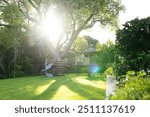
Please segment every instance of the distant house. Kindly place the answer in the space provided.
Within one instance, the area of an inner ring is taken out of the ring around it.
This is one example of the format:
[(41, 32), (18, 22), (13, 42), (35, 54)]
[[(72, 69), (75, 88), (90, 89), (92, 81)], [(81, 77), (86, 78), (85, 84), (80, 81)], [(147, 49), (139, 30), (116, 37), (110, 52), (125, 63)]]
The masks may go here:
[(88, 65), (94, 62), (96, 62), (94, 55), (96, 55), (93, 53), (96, 53), (96, 48), (90, 47), (91, 48), (87, 48), (83, 53), (84, 54), (77, 55), (76, 58), (76, 64), (79, 63), (83, 65)]

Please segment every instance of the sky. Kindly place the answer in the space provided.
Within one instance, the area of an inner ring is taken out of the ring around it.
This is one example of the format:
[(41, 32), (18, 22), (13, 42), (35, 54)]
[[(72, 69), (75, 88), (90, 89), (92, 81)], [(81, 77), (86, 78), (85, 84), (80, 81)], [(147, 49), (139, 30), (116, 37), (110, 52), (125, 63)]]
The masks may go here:
[[(150, 16), (150, 0), (122, 0), (122, 4), (124, 5), (126, 10), (124, 11), (126, 12), (121, 12), (119, 16), (119, 21), (120, 27), (121, 29), (122, 24), (123, 24), (127, 21), (129, 21), (136, 18), (137, 17), (141, 18), (145, 18), (149, 16)], [(88, 35), (96, 39), (101, 43), (104, 43), (109, 39), (113, 41), (115, 41), (116, 37), (115, 39), (115, 32), (113, 32), (106, 28), (102, 29), (99, 28), (98, 25), (96, 25), (88, 32), (84, 32), (80, 34), (83, 35)]]

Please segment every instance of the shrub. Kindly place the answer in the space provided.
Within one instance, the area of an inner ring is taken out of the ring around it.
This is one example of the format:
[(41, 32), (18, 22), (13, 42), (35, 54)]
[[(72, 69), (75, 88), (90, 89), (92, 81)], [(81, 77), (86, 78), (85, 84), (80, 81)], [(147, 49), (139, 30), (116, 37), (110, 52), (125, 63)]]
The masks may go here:
[(110, 67), (106, 69), (104, 73), (107, 75), (115, 76), (114, 75), (114, 71), (112, 67)]
[[(15, 71), (15, 75), (16, 79), (18, 77), (24, 77), (25, 75), (26, 74), (22, 71)], [(11, 72), (10, 77), (14, 77), (14, 72)]]
[(88, 66), (87, 65), (83, 65), (82, 67), (81, 65), (80, 72), (81, 73), (87, 73), (88, 71)]
[(150, 99), (150, 77), (145, 77), (145, 78), (138, 76), (134, 76), (130, 77), (130, 79), (122, 81), (122, 83), (120, 83), (114, 94), (110, 96), (110, 99), (115, 100), (145, 100)]

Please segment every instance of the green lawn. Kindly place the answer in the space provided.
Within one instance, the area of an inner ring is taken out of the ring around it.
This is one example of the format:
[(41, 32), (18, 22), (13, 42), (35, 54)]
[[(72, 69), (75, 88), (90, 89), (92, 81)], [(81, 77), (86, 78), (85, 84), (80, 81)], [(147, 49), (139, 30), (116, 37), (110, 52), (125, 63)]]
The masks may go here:
[(28, 77), (12, 79), (0, 80), (0, 99), (3, 100), (39, 100), (37, 99), (44, 100), (98, 100), (105, 99), (105, 95), (106, 83), (102, 77), (94, 77), (96, 78), (89, 77), (85, 75), (81, 76), (71, 75), (65, 75), (67, 76), (62, 76), (51, 78), (47, 78), (43, 76), (33, 77)]

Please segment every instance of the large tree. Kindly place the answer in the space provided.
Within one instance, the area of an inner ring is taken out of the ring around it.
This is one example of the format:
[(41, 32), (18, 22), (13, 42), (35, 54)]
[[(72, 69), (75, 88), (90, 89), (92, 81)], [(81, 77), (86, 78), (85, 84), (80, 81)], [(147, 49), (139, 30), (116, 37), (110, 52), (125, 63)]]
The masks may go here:
[(150, 45), (149, 47), (150, 39), (150, 17), (147, 18), (139, 19), (137, 18), (133, 20), (129, 21), (125, 23), (123, 29), (119, 29), (117, 32), (117, 34), (116, 47), (118, 56), (116, 57), (117, 63), (117, 64), (120, 63), (119, 66), (116, 67), (121, 70), (119, 71), (125, 74), (126, 70), (137, 70), (135, 71), (142, 70), (146, 70), (150, 68)]
[[(73, 43), (77, 38), (81, 31), (89, 29), (93, 27), (97, 23), (102, 26), (102, 25), (109, 26), (117, 27), (118, 19), (118, 15), (121, 10), (123, 10), (123, 6), (121, 4), (120, 0), (0, 0), (0, 28), (6, 28), (10, 30), (17, 30), (13, 33), (16, 37), (10, 39), (14, 40), (18, 39), (18, 43), (21, 38), (17, 35), (22, 33), (25, 34), (24, 38), (26, 38), (39, 47), (40, 53), (45, 59), (51, 57), (55, 61), (60, 60), (68, 53), (71, 48)], [(57, 33), (56, 29), (60, 24), (62, 29), (61, 33)], [(49, 35), (54, 35), (55, 32), (57, 36), (57, 39)], [(14, 46), (14, 52), (16, 52), (17, 46)], [(54, 44), (54, 40), (57, 40), (57, 43)], [(16, 53), (13, 58), (16, 60)], [(62, 23), (56, 22), (58, 20)]]
[[(66, 45), (65, 50), (66, 54), (70, 48), (72, 44), (77, 37), (81, 31), (92, 27), (96, 22), (100, 22), (103, 25), (111, 24), (116, 26), (119, 12), (123, 9), (123, 5), (122, 7), (120, 0), (6, 0), (1, 0), (1, 6), (4, 10), (7, 6), (7, 9), (11, 9), (12, 12), (20, 12), (17, 14), (13, 14), (9, 15), (10, 13), (4, 15), (9, 18), (5, 21), (1, 21), (0, 26), (11, 27), (20, 27), (22, 26), (24, 28), (28, 27), (30, 30), (33, 26), (38, 29), (40, 26), (40, 22), (50, 10), (50, 7), (54, 6), (55, 10), (55, 12), (59, 13), (60, 17), (63, 17), (63, 23), (65, 28), (64, 30), (65, 38), (65, 42), (67, 42), (67, 46), (63, 41), (59, 41), (57, 45), (57, 50), (61, 50), (64, 45)], [(24, 17), (24, 23), (16, 22), (8, 22), (7, 20), (11, 20), (13, 18), (17, 18), (20, 17)], [(60, 39), (64, 38), (64, 36), (60, 36), (63, 37)], [(12, 7), (15, 6), (17, 7)], [(19, 15), (21, 14), (22, 16)]]

